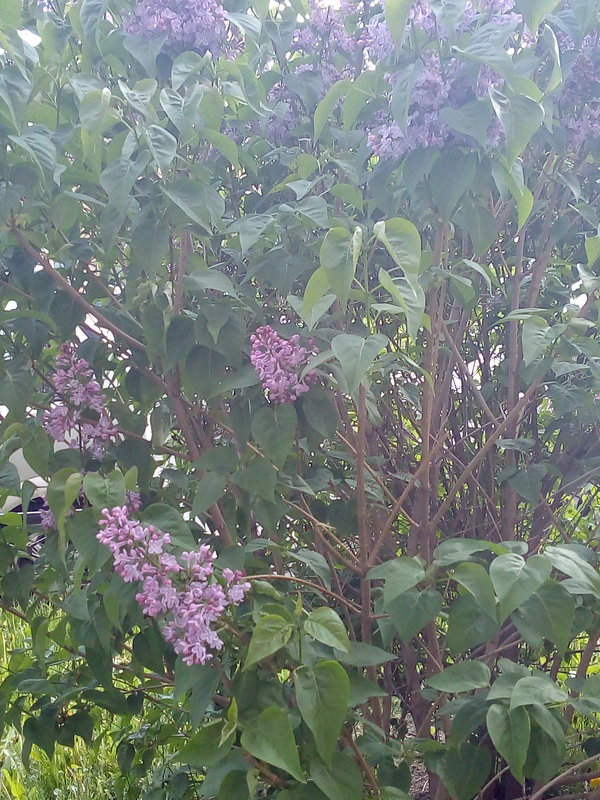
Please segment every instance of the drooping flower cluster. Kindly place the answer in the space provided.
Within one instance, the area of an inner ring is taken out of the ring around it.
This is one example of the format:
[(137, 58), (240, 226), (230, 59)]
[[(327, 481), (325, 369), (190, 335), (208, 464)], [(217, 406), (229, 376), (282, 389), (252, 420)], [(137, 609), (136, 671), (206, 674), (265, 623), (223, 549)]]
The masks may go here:
[(308, 349), (300, 344), (299, 335), (293, 335), (289, 340), (283, 339), (270, 325), (259, 327), (251, 337), (252, 348), (250, 357), (270, 401), (274, 403), (293, 402), (302, 394), (308, 391), (317, 380), (315, 371), (310, 371), (301, 379), (301, 374), (311, 357), (318, 352), (311, 341)]
[(165, 47), (179, 50), (188, 49), (196, 49), (203, 53), (209, 51), (215, 58), (221, 53), (227, 40), (227, 22), (225, 10), (219, 0), (140, 0), (124, 23), (124, 27), (127, 32), (143, 36), (165, 34)]
[(251, 585), (241, 580), (241, 572), (223, 569), (223, 585), (214, 578), (214, 562), (217, 554), (207, 545), (200, 545), (196, 551), (182, 553), (179, 559), (164, 549), (170, 544), (170, 536), (151, 525), (146, 526), (131, 517), (127, 506), (103, 509), (98, 540), (109, 548), (113, 556), (115, 569), (125, 582), (141, 582), (141, 589), (135, 597), (145, 615), (160, 619), (164, 636), (187, 665), (204, 664), (212, 658), (212, 651), (222, 649), (223, 643), (214, 626), (229, 606), (240, 605)]
[(95, 458), (101, 458), (106, 446), (117, 441), (119, 434), (106, 409), (106, 398), (88, 362), (84, 359), (77, 357), (77, 349), (75, 343), (64, 343), (56, 359), (56, 367), (52, 377), (56, 395), (49, 410), (45, 412), (42, 425), (55, 441), (67, 444), (69, 447), (89, 452)]

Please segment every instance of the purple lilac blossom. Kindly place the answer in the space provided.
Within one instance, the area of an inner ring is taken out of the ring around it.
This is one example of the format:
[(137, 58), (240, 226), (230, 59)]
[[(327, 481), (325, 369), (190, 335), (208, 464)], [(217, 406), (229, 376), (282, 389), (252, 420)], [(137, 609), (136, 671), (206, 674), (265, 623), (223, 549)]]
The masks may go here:
[(40, 516), (40, 522), (42, 529), (46, 532), (54, 531), (57, 527), (55, 518), (53, 513), (46, 504), (45, 506), (41, 508), (39, 512)]
[(439, 113), (442, 107), (447, 104), (451, 89), (451, 79), (457, 71), (457, 62), (453, 59), (446, 63), (443, 72), (439, 56), (435, 51), (427, 50), (422, 53), (423, 66), (413, 85), (410, 108), (405, 131), (394, 121), (386, 121), (371, 130), (366, 139), (374, 154), (380, 158), (397, 159), (416, 149), (443, 146), (450, 135), (450, 129), (442, 120)]
[(583, 40), (580, 53), (573, 62), (570, 73), (565, 82), (565, 87), (561, 101), (561, 119), (569, 134), (569, 141), (573, 148), (578, 148), (588, 141), (600, 137), (600, 43), (595, 36), (587, 36)]
[(368, 50), (370, 57), (378, 60), (387, 58), (394, 54), (395, 48), (394, 41), (384, 19), (372, 19), (369, 23), (360, 41)]
[(356, 45), (356, 38), (346, 32), (342, 18), (331, 6), (321, 0), (309, 0), (310, 14), (304, 25), (294, 31), (293, 42), (294, 49), (303, 51), (309, 54), (321, 53), (326, 46), (330, 52), (341, 52), (349, 55), (354, 52)]
[(214, 627), (229, 606), (241, 604), (250, 587), (250, 583), (241, 581), (242, 573), (228, 569), (223, 569), (224, 586), (212, 578), (216, 554), (206, 543), (193, 552), (183, 552), (179, 558), (164, 550), (170, 543), (170, 536), (151, 525), (147, 526), (130, 517), (131, 511), (127, 506), (103, 509), (98, 540), (109, 548), (113, 556), (115, 570), (127, 583), (139, 581), (142, 587), (135, 597), (144, 613), (163, 622), (163, 636), (187, 665), (204, 664), (212, 658), (212, 651), (222, 649), (223, 643)]
[(140, 0), (124, 23), (124, 27), (127, 32), (143, 36), (150, 36), (161, 33), (166, 36), (164, 47), (168, 48), (187, 49), (197, 49), (203, 53), (208, 51), (215, 57), (219, 56), (227, 42), (227, 20), (224, 8), (218, 0)]
[(88, 362), (84, 359), (77, 357), (77, 349), (75, 343), (66, 343), (61, 346), (56, 362), (53, 378), (56, 395), (49, 410), (45, 412), (42, 424), (45, 429), (55, 441), (65, 443), (71, 448), (87, 451), (95, 458), (101, 458), (107, 445), (116, 442), (119, 436), (117, 428), (109, 416), (105, 406), (106, 398)]
[(316, 372), (311, 371), (301, 379), (300, 374), (312, 356), (318, 352), (311, 341), (307, 349), (299, 344), (299, 335), (294, 335), (288, 340), (283, 338), (269, 325), (260, 327), (250, 338), (252, 346), (250, 359), (259, 376), (270, 401), (274, 403), (294, 402), (300, 395), (308, 391), (317, 380)]

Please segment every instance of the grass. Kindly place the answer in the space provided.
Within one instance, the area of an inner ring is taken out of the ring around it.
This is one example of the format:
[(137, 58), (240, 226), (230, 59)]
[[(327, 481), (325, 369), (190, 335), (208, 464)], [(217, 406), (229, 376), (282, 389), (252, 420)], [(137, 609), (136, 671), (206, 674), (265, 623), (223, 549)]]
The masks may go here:
[[(0, 800), (115, 800), (119, 795), (114, 791), (115, 781), (119, 773), (115, 758), (112, 738), (108, 735), (97, 737), (90, 748), (77, 739), (73, 748), (57, 747), (52, 759), (34, 746), (28, 767), (21, 762), (23, 739), (16, 730), (7, 726), (0, 741)], [(5, 677), (11, 652), (30, 646), (28, 625), (10, 614), (0, 611), (0, 680)]]

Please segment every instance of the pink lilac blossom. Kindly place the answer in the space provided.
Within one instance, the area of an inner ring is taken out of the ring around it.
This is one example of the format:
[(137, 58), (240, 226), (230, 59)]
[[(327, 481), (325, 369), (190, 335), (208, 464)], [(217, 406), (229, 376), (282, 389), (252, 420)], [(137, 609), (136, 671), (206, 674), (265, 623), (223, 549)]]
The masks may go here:
[(141, 589), (135, 597), (147, 616), (160, 619), (164, 637), (187, 665), (204, 664), (212, 658), (212, 651), (222, 649), (223, 643), (214, 627), (229, 606), (241, 604), (251, 585), (241, 580), (242, 572), (223, 569), (223, 584), (213, 579), (216, 554), (208, 545), (200, 545), (196, 551), (182, 553), (179, 559), (164, 549), (170, 544), (170, 536), (151, 525), (146, 526), (130, 516), (131, 512), (127, 506), (103, 509), (98, 540), (109, 548), (113, 556), (115, 569), (125, 582), (141, 582)]
[(317, 374), (313, 371), (308, 372), (304, 379), (300, 377), (302, 371), (312, 356), (319, 352), (311, 341), (308, 348), (301, 346), (298, 334), (294, 335), (288, 340), (282, 338), (270, 325), (260, 327), (250, 338), (252, 345), (250, 359), (258, 374), (269, 400), (274, 403), (294, 402), (300, 395), (308, 391), (317, 380)]
[(188, 48), (198, 50), (203, 53), (209, 51), (214, 57), (218, 57), (228, 43), (226, 13), (221, 3), (216, 0), (140, 0), (124, 23), (124, 27), (127, 32), (143, 36), (150, 36), (161, 33), (166, 36), (164, 47), (182, 50)]
[(101, 458), (107, 445), (116, 442), (119, 435), (116, 427), (110, 418), (105, 406), (106, 398), (88, 362), (84, 359), (77, 357), (77, 349), (75, 343), (64, 343), (61, 348), (57, 357), (53, 379), (56, 395), (49, 410), (45, 412), (42, 424), (45, 429), (55, 441), (67, 444), (70, 448), (81, 449), (88, 452), (95, 458)]

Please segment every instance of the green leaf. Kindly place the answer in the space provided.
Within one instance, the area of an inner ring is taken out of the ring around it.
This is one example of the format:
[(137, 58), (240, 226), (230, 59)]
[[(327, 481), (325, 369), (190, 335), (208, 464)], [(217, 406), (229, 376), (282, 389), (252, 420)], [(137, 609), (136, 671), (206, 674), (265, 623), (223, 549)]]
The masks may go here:
[(15, 465), (10, 462), (5, 462), (0, 468), (0, 488), (12, 491), (16, 495), (20, 494), (21, 483), (18, 471)]
[(454, 800), (472, 800), (485, 783), (489, 775), (492, 764), (490, 751), (485, 747), (466, 742), (459, 749), (447, 748), (443, 751), (431, 753), (426, 759), (427, 766), (439, 776)]
[(215, 720), (200, 728), (182, 748), (178, 754), (181, 762), (197, 769), (204, 769), (217, 763), (227, 755), (231, 749), (235, 736), (232, 731), (227, 741), (221, 742), (221, 734), (223, 726), (223, 720)]
[(448, 631), (447, 644), (451, 654), (458, 654), (486, 641), (495, 634), (499, 626), (497, 621), (483, 613), (479, 604), (471, 595), (466, 595), (455, 600), (450, 607), (448, 622)]
[(548, 580), (523, 604), (513, 612), (512, 619), (519, 630), (533, 646), (540, 646), (542, 637), (546, 638), (555, 644), (560, 654), (565, 651), (571, 636), (571, 628), (575, 611), (575, 600), (563, 586), (556, 581)]
[(276, 614), (268, 614), (260, 617), (254, 629), (243, 669), (246, 670), (260, 661), (272, 655), (285, 646), (290, 639), (293, 632), (293, 627), (286, 619)]
[(164, 44), (166, 38), (166, 34), (160, 33), (156, 35), (139, 35), (126, 34), (123, 39), (123, 46), (138, 62), (149, 76), (154, 76), (156, 71), (156, 60)]
[(145, 131), (150, 149), (155, 163), (162, 170), (167, 170), (171, 164), (176, 155), (177, 149), (177, 141), (173, 135), (158, 125), (150, 125)]
[(378, 647), (359, 642), (352, 641), (348, 650), (335, 649), (335, 654), (337, 659), (347, 665), (357, 667), (364, 667), (377, 666), (387, 662), (396, 660), (397, 656), (386, 651)]
[(338, 334), (332, 339), (331, 347), (340, 364), (342, 373), (347, 383), (349, 393), (355, 395), (358, 391), (359, 386), (379, 353), (387, 346), (388, 340), (386, 336), (375, 334), (365, 338), (351, 334)]
[(585, 249), (587, 258), (588, 266), (593, 267), (600, 257), (600, 236), (595, 236), (593, 237), (589, 237), (585, 239)]
[(297, 415), (293, 404), (289, 403), (270, 405), (261, 407), (252, 418), (251, 425), (251, 432), (254, 439), (265, 455), (278, 466), (282, 466), (291, 450), (294, 443), (297, 423)]
[(183, 280), (186, 290), (192, 293), (204, 295), (207, 290), (217, 291), (225, 295), (237, 298), (238, 296), (235, 288), (230, 278), (225, 274), (215, 269), (207, 269), (189, 276), (185, 276)]
[(374, 235), (384, 246), (398, 267), (402, 269), (407, 277), (415, 277), (419, 274), (421, 262), (421, 239), (417, 228), (408, 220), (400, 218), (393, 218), (386, 221), (382, 220), (376, 223), (373, 228)]
[(327, 587), (331, 587), (331, 570), (327, 561), (322, 554), (312, 550), (306, 549), (301, 549), (296, 552), (290, 553), (289, 557), (294, 560), (304, 564), (309, 567), (310, 571), (321, 579)]
[(342, 752), (335, 752), (330, 767), (316, 759), (311, 762), (310, 769), (311, 778), (330, 800), (361, 800), (363, 793), (362, 789), (363, 785), (362, 775), (355, 761), (348, 755)]
[(354, 238), (346, 228), (336, 227), (328, 231), (321, 246), (319, 254), (321, 267), (325, 272), (329, 285), (343, 307), (347, 305), (356, 265)]
[(526, 560), (520, 555), (513, 553), (508, 553), (495, 557), (490, 566), (490, 575), (499, 604), (500, 619), (502, 623), (512, 612), (523, 604), (550, 576), (551, 564), (547, 557), (540, 555), (532, 556)]
[(160, 530), (170, 534), (172, 544), (187, 550), (192, 550), (196, 549), (197, 545), (188, 525), (183, 519), (180, 513), (173, 507), (163, 503), (155, 503), (145, 508), (141, 516), (142, 521), (146, 524), (151, 524)]
[(507, 548), (502, 544), (485, 541), (470, 539), (448, 539), (436, 547), (433, 554), (435, 565), (439, 567), (447, 567), (462, 561), (468, 560), (470, 556), (483, 551), (490, 551), (500, 554), (507, 552)]
[(456, 35), (457, 29), (463, 21), (466, 4), (466, 0), (431, 0), (431, 7), (434, 12), (437, 22), (451, 37)]
[(440, 158), (435, 162), (430, 175), (430, 184), (433, 198), (441, 216), (445, 220), (450, 220), (462, 196), (472, 185), (477, 164), (477, 158), (474, 152), (464, 153), (460, 150), (456, 149), (444, 152)]
[(350, 682), (347, 674), (337, 661), (320, 661), (313, 669), (302, 665), (294, 672), (297, 705), (302, 718), (313, 734), (319, 755), (329, 766), (346, 715), (350, 690)]
[[(600, 599), (600, 576), (595, 568), (587, 561), (576, 552), (567, 546), (550, 546), (545, 549), (545, 554), (550, 560), (554, 568), (562, 572), (577, 581), (578, 584), (586, 589), (598, 599)], [(595, 554), (590, 551), (590, 556), (595, 559)]]
[(522, 784), (524, 779), (523, 769), (527, 756), (531, 731), (531, 722), (527, 712), (522, 706), (510, 710), (504, 705), (494, 703), (488, 710), (486, 718), (487, 729), (493, 744), (498, 752), (506, 761), (513, 775)]
[(271, 463), (264, 458), (260, 457), (256, 457), (243, 469), (235, 472), (231, 477), (232, 482), (250, 494), (255, 495), (269, 502), (274, 502), (274, 493), (277, 481), (277, 472)]
[(304, 631), (318, 641), (337, 649), (347, 652), (350, 650), (350, 641), (344, 624), (337, 613), (333, 609), (326, 607), (321, 607), (309, 613), (304, 623)]
[(558, 685), (550, 678), (546, 676), (532, 676), (519, 679), (515, 685), (510, 700), (510, 708), (511, 710), (524, 706), (536, 704), (561, 703), (568, 701), (568, 695), (558, 687)]
[(192, 510), (193, 516), (200, 516), (205, 513), (209, 508), (221, 498), (227, 485), (227, 478), (216, 472), (210, 471), (205, 474), (198, 484), (194, 496)]
[(181, 176), (173, 183), (166, 186), (161, 184), (161, 190), (169, 198), (193, 221), (197, 223), (206, 233), (212, 233), (213, 227), (219, 228), (225, 209), (224, 200), (214, 187)]
[(385, 608), (389, 614), (395, 629), (403, 642), (407, 643), (430, 622), (437, 616), (441, 609), (443, 600), (442, 596), (439, 592), (430, 589), (423, 591), (412, 589), (396, 596), (389, 602), (385, 602)]
[(439, 691), (449, 693), (458, 693), (488, 687), (490, 683), (491, 675), (489, 668), (481, 662), (475, 661), (466, 661), (456, 663), (446, 668), (441, 672), (425, 680), (426, 684)]
[(56, 472), (52, 477), (48, 486), (47, 493), (47, 497), (49, 508), (53, 512), (61, 539), (63, 549), (65, 534), (64, 522), (68, 512), (79, 495), (82, 481), (82, 475), (75, 470), (69, 467), (64, 467)]
[(536, 34), (542, 21), (559, 5), (560, 0), (518, 0), (516, 7), (523, 15), (525, 21), (530, 31)]
[(544, 110), (542, 106), (527, 96), (519, 95), (509, 98), (495, 89), (490, 89), (490, 96), (494, 110), (500, 122), (506, 137), (505, 152), (510, 167), (525, 149), (533, 136), (539, 129), (544, 117)]
[(464, 563), (458, 565), (454, 571), (453, 578), (469, 592), (477, 603), (483, 613), (493, 619), (497, 617), (496, 603), (494, 593), (494, 587), (490, 577), (484, 567), (478, 564), (468, 563)]
[(415, 558), (401, 557), (383, 563), (371, 568), (367, 574), (367, 578), (371, 580), (380, 579), (385, 579), (384, 593), (385, 603), (391, 602), (396, 596), (412, 588), (425, 578), (425, 571), (420, 561)]
[(208, 143), (222, 154), (236, 169), (240, 169), (237, 144), (228, 136), (217, 131), (205, 127), (202, 132), (202, 136)]
[(530, 364), (543, 354), (550, 343), (548, 335), (552, 329), (541, 316), (536, 315), (532, 315), (523, 321), (522, 331), (523, 359), (526, 366)]
[(316, 143), (318, 141), (326, 125), (331, 114), (338, 102), (346, 93), (351, 85), (351, 81), (346, 78), (334, 83), (323, 98), (318, 104), (315, 110), (313, 126), (313, 138)]
[(7, 28), (21, 28), (21, 22), (22, 4), (20, 0), (1, 0), (0, 5), (0, 17), (2, 18), (3, 26)]
[(405, 35), (409, 12), (412, 4), (410, 0), (387, 0), (384, 6), (385, 20), (393, 39), (397, 49), (401, 48)]
[(270, 707), (262, 711), (254, 725), (245, 729), (242, 733), (241, 738), (242, 747), (252, 755), (271, 765), (284, 770), (301, 783), (305, 783), (306, 779), (302, 770), (294, 737), (288, 714), (282, 709), (278, 707)]
[(242, 252), (244, 254), (257, 243), (265, 232), (274, 222), (274, 217), (266, 214), (247, 214), (235, 220), (229, 225), (228, 230), (234, 233), (238, 233)]
[(101, 509), (106, 508), (110, 509), (116, 506), (121, 506), (125, 501), (125, 494), (126, 490), (124, 477), (120, 470), (113, 470), (108, 476), (104, 476), (97, 473), (88, 473), (83, 480), (83, 489), (87, 498), (91, 505)]
[(406, 316), (409, 337), (415, 342), (418, 331), (424, 322), (425, 294), (418, 280), (412, 280), (399, 276), (393, 278), (385, 269), (381, 268), (378, 275), (381, 285), (393, 298), (404, 312)]

